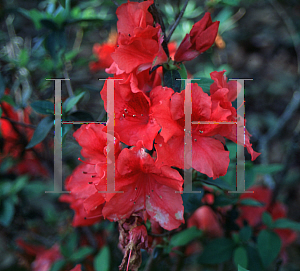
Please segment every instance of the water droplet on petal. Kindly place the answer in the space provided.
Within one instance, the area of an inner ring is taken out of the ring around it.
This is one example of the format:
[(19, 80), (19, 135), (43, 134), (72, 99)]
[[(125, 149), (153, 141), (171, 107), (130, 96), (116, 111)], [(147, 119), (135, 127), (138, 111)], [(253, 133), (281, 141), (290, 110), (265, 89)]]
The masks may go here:
[(162, 144), (159, 144), (159, 147), (162, 147)]
[(140, 115), (143, 116), (143, 114)]

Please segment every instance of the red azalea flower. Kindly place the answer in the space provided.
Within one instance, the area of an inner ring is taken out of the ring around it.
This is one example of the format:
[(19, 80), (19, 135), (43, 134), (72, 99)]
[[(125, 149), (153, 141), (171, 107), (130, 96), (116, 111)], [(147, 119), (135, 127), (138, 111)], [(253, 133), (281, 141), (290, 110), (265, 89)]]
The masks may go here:
[[(126, 144), (131, 146), (136, 144), (140, 140), (142, 140), (144, 145), (147, 149), (152, 150), (153, 146), (153, 141), (161, 127), (156, 123), (155, 119), (151, 115), (151, 102), (149, 98), (142, 92), (134, 93), (129, 90), (126, 99), (122, 97), (121, 93), (124, 89), (124, 84), (116, 82), (115, 87), (114, 112), (115, 116), (115, 128), (116, 133), (120, 135), (120, 140)], [(101, 96), (104, 101), (104, 106), (107, 110), (107, 83), (106, 83), (101, 92)], [(129, 85), (126, 86), (129, 88)]]
[(167, 61), (167, 57), (161, 45), (163, 38), (161, 28), (157, 23), (157, 27), (153, 27), (153, 20), (152, 16), (148, 10), (149, 6), (154, 3), (152, 1), (140, 2), (142, 3), (133, 2), (129, 2), (121, 5), (117, 10), (118, 24), (117, 22), (119, 36), (118, 43), (118, 47), (112, 55), (112, 57), (119, 69), (129, 73), (136, 69), (140, 72)]
[[(155, 139), (157, 154), (157, 165), (166, 165), (184, 168), (184, 128), (185, 124), (184, 105), (184, 96), (185, 90), (180, 93), (175, 93), (171, 98), (169, 113), (162, 114), (162, 120), (157, 117), (160, 113), (160, 108), (156, 107), (153, 114), (156, 118), (157, 122), (162, 126), (162, 131)], [(209, 124), (192, 124), (192, 158), (193, 164), (189, 166), (213, 178), (226, 174), (229, 161), (229, 153), (225, 151), (222, 143), (211, 136), (218, 134), (219, 125)], [(226, 120), (231, 113), (229, 110), (221, 110), (222, 114), (218, 114), (216, 119), (214, 113), (219, 109), (217, 107), (213, 112), (211, 98), (196, 84), (192, 84), (192, 121), (219, 121)], [(168, 123), (167, 129), (163, 130), (166, 123)], [(165, 106), (161, 103), (161, 107)]]
[(115, 194), (105, 205), (102, 212), (104, 216), (110, 220), (115, 221), (130, 217), (131, 214), (145, 210), (151, 218), (159, 223), (161, 227), (170, 230), (177, 228), (184, 222), (183, 215), (183, 208), (181, 195), (174, 192), (182, 190), (183, 179), (177, 171), (167, 166), (159, 168), (155, 166), (154, 160), (142, 147), (142, 143), (140, 140), (135, 148), (127, 149), (123, 149), (120, 154), (116, 162), (115, 184), (117, 191), (124, 191), (124, 193)]
[(236, 109), (232, 107), (231, 102), (237, 98), (237, 94), (241, 91), (241, 85), (234, 81), (229, 81), (227, 84), (227, 78), (225, 75), (225, 70), (218, 72), (211, 72), (211, 77), (215, 82), (211, 85), (210, 90), (213, 106), (215, 105), (219, 108), (223, 110), (231, 110), (231, 115), (227, 119), (227, 121), (237, 121), (237, 125), (236, 124), (230, 125), (222, 125), (226, 127), (218, 127), (223, 128), (219, 130), (220, 135), (221, 135), (236, 143), (240, 145), (244, 145), (247, 149), (251, 156), (251, 160), (253, 161), (261, 154), (254, 151), (250, 142), (251, 134), (245, 128), (245, 144), (244, 141), (244, 137), (237, 138), (237, 126), (245, 126), (246, 124), (246, 118), (243, 124), (236, 112)]
[(189, 34), (187, 34), (179, 46), (174, 57), (176, 62), (188, 61), (193, 59), (203, 52), (210, 48), (213, 44), (216, 38), (218, 30), (219, 25), (220, 21), (212, 22), (211, 18), (210, 13), (205, 13), (204, 17), (198, 22), (194, 24)]
[[(154, 71), (150, 75), (150, 69), (148, 69), (138, 73), (136, 69), (132, 73), (127, 73), (123, 72), (119, 74), (117, 72), (113, 79), (119, 79), (115, 83), (115, 87), (119, 88), (119, 95), (121, 95), (123, 99), (128, 100), (132, 92), (135, 93), (142, 92), (148, 97), (151, 90), (155, 87), (161, 85), (162, 67), (160, 67)], [(107, 88), (107, 84), (105, 83), (103, 88)], [(104, 101), (106, 105), (106, 100), (104, 100)], [(111, 72), (115, 73), (116, 71)]]
[(153, 25), (153, 18), (151, 14), (148, 10), (149, 6), (153, 4), (153, 0), (150, 1), (145, 1), (140, 3), (136, 2), (132, 2), (128, 1), (128, 2), (123, 4), (117, 9), (116, 14), (118, 18), (117, 26), (119, 34), (134, 36), (136, 30), (145, 29), (149, 25)]
[(221, 237), (223, 234), (223, 230), (217, 216), (212, 209), (208, 206), (204, 205), (197, 209), (189, 219), (187, 223), (188, 227), (196, 226), (197, 228), (202, 230), (206, 235), (212, 238)]
[(168, 43), (168, 47), (169, 53), (170, 58), (174, 60), (174, 58), (177, 48), (177, 43), (174, 41), (172, 41)]
[[(75, 216), (73, 222), (73, 226), (90, 225), (99, 221), (99, 219), (102, 215), (101, 211), (104, 202), (114, 195), (106, 195), (98, 192), (95, 188), (95, 184), (99, 183), (101, 179), (106, 179), (107, 163), (112, 163), (107, 157), (107, 141), (114, 140), (115, 157), (117, 157), (121, 149), (118, 138), (112, 139), (110, 135), (105, 132), (105, 126), (101, 124), (89, 124), (87, 125), (82, 125), (73, 135), (82, 148), (81, 153), (83, 157), (87, 158), (83, 165), (78, 166), (74, 171), (71, 176), (66, 179), (66, 187), (67, 191), (71, 191), (71, 195), (63, 195), (60, 200), (66, 202), (71, 203), (71, 208), (75, 210)], [(101, 191), (106, 191), (106, 183), (105, 185)]]
[[(65, 183), (66, 190), (72, 192), (69, 194), (64, 194), (58, 199), (62, 202), (70, 203), (70, 208), (74, 210), (75, 213), (72, 224), (73, 227), (83, 226), (87, 226), (92, 225), (100, 221), (102, 216), (102, 206), (101, 206), (104, 202), (103, 194), (98, 193), (97, 189), (95, 187), (92, 182), (93, 180), (91, 172), (95, 171), (95, 167), (93, 165), (85, 164), (81, 164), (74, 170), (72, 174), (66, 180), (66, 185)], [(84, 203), (90, 198), (92, 198), (93, 204), (87, 211), (84, 207)]]
[(93, 54), (97, 56), (98, 60), (97, 62), (91, 62), (89, 66), (91, 71), (96, 72), (96, 71), (108, 68), (112, 65), (113, 61), (111, 54), (115, 51), (117, 44), (117, 34), (116, 32), (112, 32), (110, 33), (108, 41), (100, 45), (101, 44), (95, 44), (93, 47)]
[(132, 37), (120, 35), (118, 42), (119, 46), (116, 50), (112, 55), (113, 59), (121, 70), (123, 70), (127, 73), (132, 72), (136, 67), (139, 72), (163, 63), (167, 61), (167, 57), (161, 45), (163, 38), (160, 26), (159, 25), (155, 27), (151, 26), (147, 26), (147, 28), (141, 32)]

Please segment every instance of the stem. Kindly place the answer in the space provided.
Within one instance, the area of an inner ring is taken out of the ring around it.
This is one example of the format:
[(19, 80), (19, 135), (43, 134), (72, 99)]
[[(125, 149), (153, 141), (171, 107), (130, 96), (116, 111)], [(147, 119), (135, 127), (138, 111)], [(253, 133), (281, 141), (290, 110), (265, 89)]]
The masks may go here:
[(162, 17), (157, 8), (155, 4), (155, 3), (149, 7), (149, 11), (152, 15), (156, 23), (160, 24), (164, 37), (162, 44), (162, 46), (164, 50), (168, 57), (169, 57), (169, 52), (166, 39), (167, 41), (165, 30), (165, 26)]
[(174, 23), (170, 28), (168, 37), (165, 39), (167, 44), (169, 42), (172, 35), (179, 23), (181, 19), (182, 18), (186, 8), (189, 1), (190, 0), (186, 0), (182, 10), (180, 12), (177, 16), (177, 17)]
[(154, 258), (153, 259), (153, 255), (154, 249), (153, 250), (151, 253), (146, 265), (144, 269), (144, 271), (150, 271), (152, 267)]

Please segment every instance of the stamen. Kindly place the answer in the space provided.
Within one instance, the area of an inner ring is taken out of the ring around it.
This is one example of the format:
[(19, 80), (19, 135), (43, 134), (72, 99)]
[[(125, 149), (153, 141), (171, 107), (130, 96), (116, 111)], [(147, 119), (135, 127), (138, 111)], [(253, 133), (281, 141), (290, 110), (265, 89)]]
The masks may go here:
[(78, 160), (86, 164), (92, 165), (96, 165), (85, 161), (84, 161), (80, 158), (78, 158)]
[(130, 270), (129, 269), (129, 265), (132, 251), (131, 249), (129, 255), (128, 260), (127, 267), (126, 271)]

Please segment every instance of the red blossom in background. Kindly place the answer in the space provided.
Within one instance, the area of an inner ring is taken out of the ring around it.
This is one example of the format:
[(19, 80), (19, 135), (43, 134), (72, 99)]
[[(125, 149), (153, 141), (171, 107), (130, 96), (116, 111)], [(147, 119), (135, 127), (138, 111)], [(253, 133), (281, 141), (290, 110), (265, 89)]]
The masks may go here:
[[(247, 189), (250, 191), (254, 191), (254, 193), (246, 193), (241, 195), (240, 200), (249, 198), (254, 199), (264, 204), (265, 205), (261, 207), (243, 206), (239, 206), (240, 215), (237, 221), (241, 226), (244, 220), (251, 226), (262, 230), (262, 214), (265, 212), (269, 212), (273, 220), (275, 221), (280, 218), (287, 218), (287, 213), (286, 208), (284, 204), (278, 201), (272, 203), (272, 190), (266, 187), (256, 185)], [(293, 242), (294, 242), (297, 236), (295, 231), (288, 229), (275, 229), (274, 231), (278, 234), (281, 240), (282, 244), (282, 253), (286, 247)]]
[[(32, 137), (34, 132), (34, 129), (25, 126), (19, 125), (14, 126), (14, 125), (11, 121), (24, 124), (25, 125), (31, 125), (30, 116), (31, 111), (30, 107), (26, 107), (23, 111), (22, 109), (16, 110), (9, 104), (3, 101), (1, 103), (1, 108), (3, 112), (2, 116), (9, 119), (0, 118), (0, 137), (2, 137), (3, 143), (0, 155), (0, 162), (7, 157), (13, 157), (17, 163), (13, 167), (8, 170), (10, 174), (11, 173), (18, 175), (25, 174), (29, 174), (32, 176), (37, 176), (48, 177), (49, 173), (45, 167), (36, 156), (36, 154), (31, 150), (25, 150), (26, 145)], [(34, 147), (34, 151), (39, 153), (42, 149), (42, 144), (40, 143)], [(6, 93), (8, 94), (10, 90), (6, 89)]]
[(20, 248), (24, 249), (27, 254), (34, 256), (36, 256), (35, 260), (33, 261), (31, 265), (32, 267), (32, 271), (50, 271), (53, 264), (57, 261), (61, 259), (63, 259), (63, 257), (60, 252), (60, 249), (58, 244), (54, 244), (50, 249), (46, 249), (46, 248), (42, 246), (32, 245), (28, 244), (21, 239), (17, 239), (16, 242)]
[(215, 212), (208, 206), (205, 205), (198, 208), (189, 219), (187, 223), (188, 227), (196, 226), (197, 228), (202, 230), (207, 236), (212, 238), (221, 237), (223, 234), (223, 230), (221, 225)]
[(69, 271), (81, 271), (82, 269), (81, 270), (81, 265), (79, 264), (77, 264), (74, 268)]
[(108, 68), (112, 65), (113, 61), (111, 54), (114, 52), (117, 45), (117, 33), (115, 32), (111, 32), (109, 36), (108, 41), (100, 45), (101, 44), (95, 44), (93, 47), (93, 51), (94, 55), (96, 55), (98, 59), (99, 60), (95, 62), (91, 62), (89, 66), (91, 71), (95, 72), (99, 70), (102, 70)]

